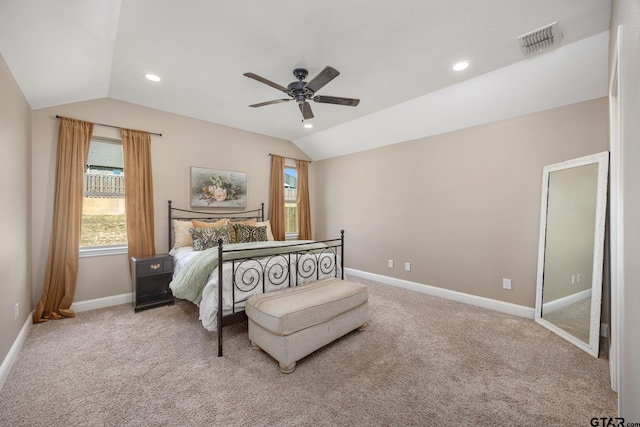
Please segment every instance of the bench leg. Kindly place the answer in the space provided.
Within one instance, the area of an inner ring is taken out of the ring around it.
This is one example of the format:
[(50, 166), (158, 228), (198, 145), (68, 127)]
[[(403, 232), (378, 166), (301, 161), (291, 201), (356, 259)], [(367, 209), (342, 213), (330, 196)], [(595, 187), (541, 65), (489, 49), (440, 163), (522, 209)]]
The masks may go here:
[(290, 373), (294, 371), (296, 367), (296, 362), (294, 362), (287, 366), (286, 366), (281, 363), (279, 363), (280, 368), (282, 372), (286, 374)]
[(250, 341), (250, 346), (251, 344), (252, 349), (257, 350), (261, 350), (261, 348), (256, 344), (254, 343), (256, 342)]
[(368, 322), (365, 322), (364, 324), (357, 328), (358, 331), (362, 331), (366, 330), (368, 326)]

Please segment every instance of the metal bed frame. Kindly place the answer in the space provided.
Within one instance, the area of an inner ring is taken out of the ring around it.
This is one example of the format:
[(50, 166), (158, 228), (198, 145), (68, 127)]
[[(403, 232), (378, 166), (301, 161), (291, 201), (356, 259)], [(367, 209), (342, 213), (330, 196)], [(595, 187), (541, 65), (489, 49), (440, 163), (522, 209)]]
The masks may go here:
[[(308, 249), (309, 242), (279, 246), (277, 253), (265, 256), (254, 253), (265, 248), (251, 249), (236, 249), (223, 246), (221, 238), (218, 242), (218, 302), (217, 313), (218, 357), (222, 356), (223, 327), (242, 322), (247, 319), (244, 309), (236, 307), (237, 303), (245, 302), (246, 298), (236, 300), (236, 292), (241, 291), (245, 293), (259, 290), (266, 293), (266, 281), (279, 288), (299, 286), (301, 280), (319, 279), (321, 275), (331, 275), (344, 279), (344, 230), (341, 230), (340, 237), (332, 239), (314, 242), (320, 245), (316, 248)], [(234, 212), (208, 212), (174, 208), (168, 200), (168, 247), (170, 251), (173, 243), (172, 220), (190, 220), (215, 221), (226, 218), (237, 221), (253, 219), (264, 222), (264, 203), (257, 209)], [(232, 279), (231, 288), (232, 292), (231, 313), (223, 313), (223, 265), (230, 265)], [(271, 262), (277, 260), (281, 263)]]

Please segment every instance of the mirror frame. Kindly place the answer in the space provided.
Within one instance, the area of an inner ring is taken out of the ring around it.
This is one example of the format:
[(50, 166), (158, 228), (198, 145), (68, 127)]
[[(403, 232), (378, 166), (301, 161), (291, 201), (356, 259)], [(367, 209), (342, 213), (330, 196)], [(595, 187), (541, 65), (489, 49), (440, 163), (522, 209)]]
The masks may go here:
[[(598, 358), (599, 348), (601, 305), (605, 231), (608, 179), (609, 153), (603, 152), (543, 167), (542, 193), (537, 279), (535, 314), (535, 321), (593, 356)], [(544, 276), (546, 237), (546, 231), (548, 204), (548, 191), (549, 177), (551, 172), (597, 163), (598, 167), (594, 245), (592, 280), (592, 292), (589, 337), (590, 342), (586, 343), (560, 328), (549, 322), (542, 317), (542, 303)]]

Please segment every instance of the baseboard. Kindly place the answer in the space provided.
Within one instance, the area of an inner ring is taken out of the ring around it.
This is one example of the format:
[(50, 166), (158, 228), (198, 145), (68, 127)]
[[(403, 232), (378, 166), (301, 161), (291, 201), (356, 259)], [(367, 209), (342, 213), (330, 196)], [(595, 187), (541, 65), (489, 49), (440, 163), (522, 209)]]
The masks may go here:
[(501, 312), (531, 319), (534, 319), (534, 308), (519, 305), (469, 294), (404, 280), (353, 269), (345, 268), (345, 274), (358, 277), (423, 293), (452, 300), (486, 308)]
[(578, 302), (587, 298), (591, 297), (592, 292), (591, 288), (584, 290), (550, 302), (543, 304), (543, 312), (548, 314), (556, 311), (570, 305)]
[(34, 312), (32, 311), (26, 320), (21, 330), (8, 353), (4, 360), (0, 366), (0, 391), (4, 385), (12, 367), (33, 323), (33, 316)]
[(76, 302), (72, 303), (70, 308), (75, 312), (80, 312), (109, 307), (117, 305), (128, 304), (132, 303), (133, 297), (133, 293), (127, 293), (118, 295), (117, 295)]

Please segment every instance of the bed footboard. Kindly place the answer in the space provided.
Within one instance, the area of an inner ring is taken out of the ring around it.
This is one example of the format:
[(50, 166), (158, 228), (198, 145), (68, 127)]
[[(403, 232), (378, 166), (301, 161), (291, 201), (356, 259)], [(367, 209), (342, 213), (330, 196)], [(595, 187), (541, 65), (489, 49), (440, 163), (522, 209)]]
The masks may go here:
[[(344, 230), (341, 230), (340, 237), (328, 240), (287, 244), (274, 247), (271, 254), (264, 255), (264, 249), (234, 249), (230, 250), (223, 248), (222, 239), (218, 243), (218, 307), (217, 311), (218, 337), (218, 357), (223, 356), (223, 327), (243, 321), (247, 318), (243, 308), (237, 308), (238, 304), (244, 302), (252, 295), (301, 285), (328, 277), (344, 279)], [(225, 314), (223, 307), (223, 291), (225, 287), (231, 289), (231, 312)], [(224, 269), (231, 270), (231, 283), (225, 284)]]

